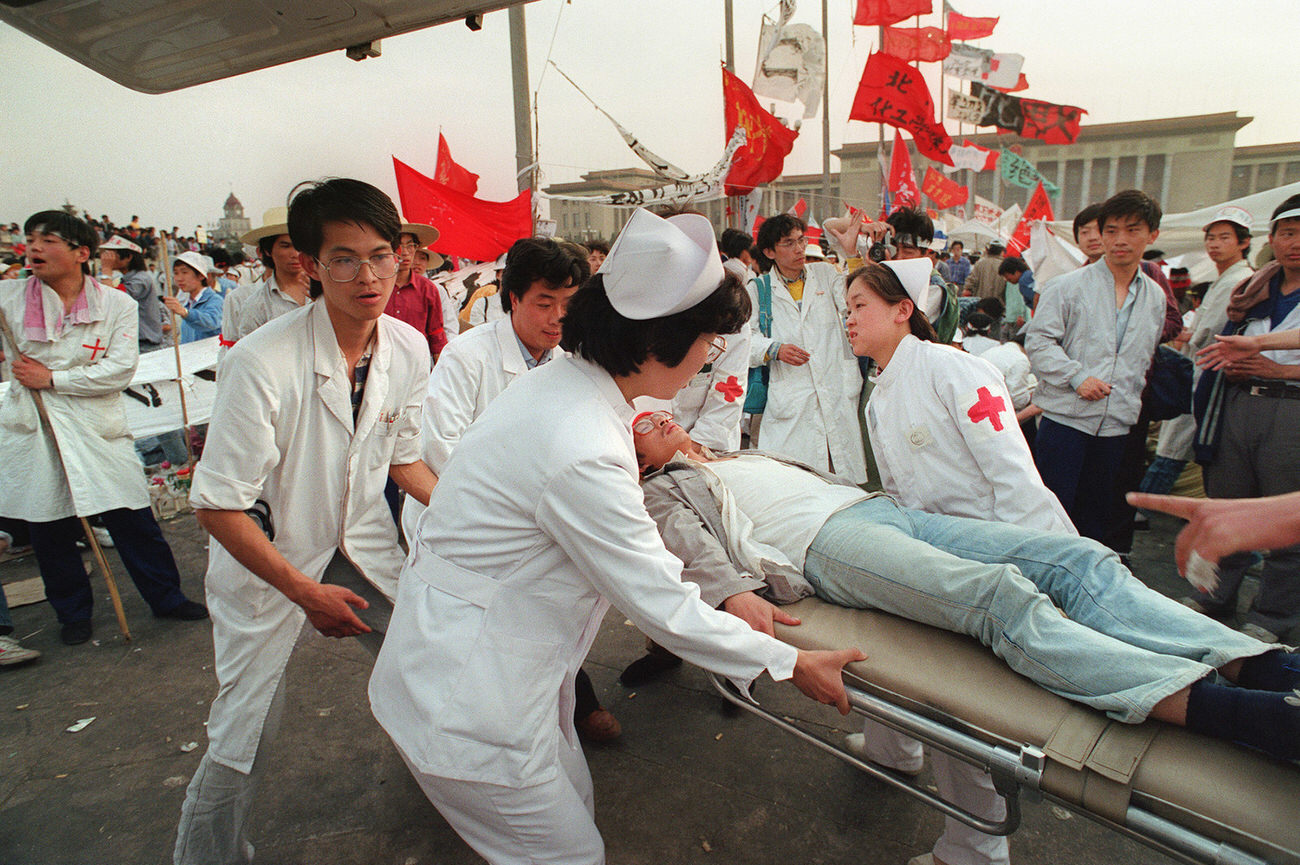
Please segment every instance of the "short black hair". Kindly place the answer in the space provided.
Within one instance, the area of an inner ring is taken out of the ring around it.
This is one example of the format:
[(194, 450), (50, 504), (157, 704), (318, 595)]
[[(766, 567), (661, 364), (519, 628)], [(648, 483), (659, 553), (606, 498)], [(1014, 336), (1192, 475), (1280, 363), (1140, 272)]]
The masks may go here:
[(987, 246), (986, 253), (993, 258), (1001, 255), (1005, 252), (1005, 247), (1003, 244), (996, 242), (992, 242)]
[(589, 252), (598, 252), (607, 256), (610, 250), (610, 245), (606, 242), (602, 240), (592, 240), (586, 242), (584, 245)]
[(505, 312), (511, 312), (513, 298), (522, 299), (535, 281), (542, 280), (551, 290), (568, 286), (581, 286), (591, 273), (584, 249), (576, 244), (563, 244), (550, 238), (530, 237), (515, 241), (507, 253), (505, 267), (501, 276), (500, 304)]
[(751, 309), (748, 295), (737, 278), (728, 272), (715, 290), (703, 300), (684, 311), (660, 318), (633, 320), (623, 316), (610, 304), (604, 284), (604, 275), (599, 273), (589, 279), (570, 300), (562, 324), (561, 347), (600, 366), (613, 376), (634, 375), (651, 355), (670, 368), (679, 365), (699, 337), (705, 333), (729, 334), (738, 332), (747, 325)]
[(983, 312), (991, 317), (995, 319), (1001, 318), (1005, 313), (1005, 303), (1001, 298), (995, 297), (987, 297), (979, 300), (976, 304), (976, 310)]
[(756, 245), (761, 252), (775, 247), (777, 243), (793, 231), (797, 230), (802, 232), (806, 230), (806, 225), (802, 220), (788, 213), (780, 213), (764, 220), (760, 226), (756, 238)]
[(963, 328), (964, 332), (969, 335), (977, 335), (988, 336), (992, 328), (995, 323), (995, 319), (986, 313), (978, 311), (974, 311), (969, 317)]
[(751, 237), (743, 231), (733, 228), (727, 228), (722, 233), (719, 243), (719, 249), (728, 259), (737, 258), (741, 255), (748, 252), (753, 242)]
[(1100, 206), (1097, 216), (1098, 228), (1104, 231), (1107, 221), (1124, 217), (1135, 217), (1147, 225), (1150, 230), (1154, 231), (1159, 229), (1162, 216), (1162, 211), (1158, 203), (1151, 197), (1140, 190), (1130, 189), (1117, 193), (1108, 199)]
[(265, 268), (269, 271), (274, 271), (274, 262), (272, 256), (272, 252), (276, 241), (281, 235), (277, 234), (260, 238), (258, 241), (258, 256)]
[(313, 257), (318, 256), (323, 244), (323, 226), (329, 222), (346, 223), (370, 227), (396, 249), (402, 223), (397, 210), (389, 196), (371, 184), (351, 178), (330, 178), (319, 181), (304, 181), (291, 190), (287, 219), (290, 238), (297, 250)]
[(211, 246), (207, 254), (213, 259), (213, 263), (218, 266), (225, 265), (230, 265), (231, 261), (230, 255), (225, 248), (218, 246)]
[(1101, 209), (1101, 204), (1090, 204), (1079, 211), (1075, 216), (1073, 222), (1073, 235), (1077, 244), (1079, 238), (1079, 233), (1083, 227), (1097, 220)]
[[(54, 234), (59, 236), (74, 249), (84, 246), (88, 248), (90, 257), (95, 257), (99, 241), (97, 233), (88, 223), (62, 210), (48, 210), (35, 213), (27, 219), (23, 226), (23, 235), (44, 234)], [(88, 263), (82, 263), (82, 272), (87, 275), (91, 272)]]
[(950, 251), (953, 247), (960, 246), (964, 249), (964, 242), (960, 240), (954, 239), (949, 245)]
[(933, 240), (934, 234), (933, 222), (925, 212), (917, 208), (902, 207), (895, 210), (886, 218), (886, 222), (893, 227), (895, 245), (899, 242), (899, 237), (908, 236), (928, 244)]
[(1028, 271), (1028, 267), (1024, 260), (1018, 257), (1006, 257), (999, 266), (998, 273), (1001, 276)]
[[(1272, 235), (1276, 227), (1273, 223), (1279, 215), (1289, 210), (1300, 209), (1300, 193), (1289, 197), (1277, 206), (1270, 217), (1270, 227), (1269, 234)], [(1300, 217), (1290, 217), (1293, 218), (1300, 218)]]

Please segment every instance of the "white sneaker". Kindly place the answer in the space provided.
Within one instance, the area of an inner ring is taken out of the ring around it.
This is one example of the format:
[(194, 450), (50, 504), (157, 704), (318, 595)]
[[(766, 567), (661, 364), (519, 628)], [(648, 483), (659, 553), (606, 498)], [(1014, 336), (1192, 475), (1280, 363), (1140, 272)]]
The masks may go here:
[(908, 861), (908, 865), (935, 865), (935, 861), (933, 853), (926, 853), (921, 855), (914, 857)]
[[(853, 755), (865, 761), (874, 762), (867, 752), (864, 733), (851, 733), (845, 735), (845, 749)], [(924, 767), (923, 763), (914, 768), (908, 767), (889, 766), (881, 763), (887, 767), (901, 774), (916, 777), (920, 775)]]
[(10, 636), (0, 636), (0, 666), (17, 665), (37, 659), (42, 655), (39, 651), (22, 646), (17, 640)]
[(101, 548), (114, 548), (114, 543), (110, 534), (106, 528), (97, 526), (92, 526), (92, 531)]
[(1263, 627), (1253, 623), (1247, 622), (1238, 629), (1240, 633), (1264, 643), (1274, 644), (1279, 642), (1279, 636)]

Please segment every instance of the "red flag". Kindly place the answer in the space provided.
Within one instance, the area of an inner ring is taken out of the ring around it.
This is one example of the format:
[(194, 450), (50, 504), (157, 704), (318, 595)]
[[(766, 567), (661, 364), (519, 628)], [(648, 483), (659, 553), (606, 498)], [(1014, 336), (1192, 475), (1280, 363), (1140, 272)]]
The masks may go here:
[(888, 187), (894, 209), (901, 207), (916, 207), (920, 205), (920, 192), (917, 186), (909, 150), (900, 132), (896, 130), (891, 160)]
[(440, 253), (481, 261), (495, 259), (508, 250), (515, 240), (532, 236), (531, 190), (525, 190), (512, 200), (501, 202), (481, 200), (453, 189), (418, 172), (394, 157), (394, 168), (403, 214), (410, 222), (432, 224), (441, 234), (431, 248)]
[(1075, 106), (1061, 105), (1020, 97), (1020, 106), (1024, 124), (1019, 132), (1022, 137), (1038, 139), (1050, 144), (1069, 144), (1074, 142), (1079, 135), (1081, 117), (1086, 111)]
[(992, 89), (998, 90), (1004, 93), (1010, 93), (1019, 92), (1028, 89), (1029, 86), (1025, 75), (1022, 71), (1019, 75), (1017, 82), (1013, 87), (1005, 88), (993, 87)]
[(801, 197), (787, 212), (788, 214), (796, 217), (797, 218), (802, 218), (807, 209), (807, 202)]
[(854, 20), (854, 25), (867, 26), (887, 26), (918, 15), (929, 14), (933, 11), (931, 0), (858, 0)]
[(773, 180), (781, 174), (785, 158), (790, 152), (798, 132), (783, 126), (776, 117), (761, 107), (751, 89), (724, 67), (722, 71), (725, 121), (728, 140), (737, 125), (744, 126), (747, 135), (746, 144), (737, 150), (725, 181), (725, 194), (730, 195), (747, 194), (755, 187)]
[(897, 58), (881, 52), (870, 54), (853, 103), (849, 118), (866, 122), (879, 122), (911, 132), (919, 151), (934, 161), (952, 165), (948, 152), (953, 142), (946, 131), (935, 119), (933, 105), (926, 83), (920, 73)]
[(1042, 182), (1040, 180), (1031, 196), (1008, 245), (1006, 253), (1008, 257), (1021, 255), (1028, 246), (1031, 223), (1040, 220), (1046, 220), (1050, 221), (1054, 219), (1052, 207)]
[(936, 62), (948, 57), (951, 50), (951, 43), (945, 31), (935, 27), (907, 28), (886, 27), (884, 31), (884, 37), (882, 50), (886, 53), (907, 61)]
[(434, 180), (456, 191), (471, 195), (476, 195), (479, 176), (462, 167), (453, 160), (444, 136), (440, 132)]
[(938, 209), (942, 210), (960, 205), (966, 202), (969, 196), (968, 188), (947, 177), (932, 167), (928, 167), (923, 181), (922, 191), (934, 202)]
[(968, 17), (955, 12), (949, 12), (947, 19), (947, 29), (948, 37), (952, 40), (961, 41), (981, 38), (991, 35), (1000, 18), (996, 17)]

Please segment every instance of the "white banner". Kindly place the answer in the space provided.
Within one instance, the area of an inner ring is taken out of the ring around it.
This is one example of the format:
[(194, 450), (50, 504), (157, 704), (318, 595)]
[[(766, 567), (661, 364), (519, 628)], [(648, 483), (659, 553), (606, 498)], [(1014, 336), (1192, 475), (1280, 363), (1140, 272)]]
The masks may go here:
[(982, 76), (989, 71), (989, 65), (994, 53), (990, 50), (977, 48), (963, 43), (953, 43), (949, 56), (942, 61), (942, 69), (945, 74), (968, 80), (983, 80)]
[[(977, 97), (968, 95), (956, 90), (949, 89), (947, 112), (947, 119), (965, 123), (978, 124), (983, 117), (986, 110), (985, 102)], [(949, 170), (946, 166), (945, 170)]]
[(1021, 55), (1015, 54), (993, 54), (989, 61), (988, 68), (978, 80), (990, 87), (1008, 89), (1015, 87), (1018, 82), (1025, 58)]
[(813, 118), (819, 111), (826, 74), (826, 57), (825, 44), (821, 35), (807, 24), (779, 25), (764, 16), (759, 45), (758, 59), (752, 88), (755, 95), (785, 102), (801, 102), (804, 108), (803, 118)]
[(1000, 218), (1003, 214), (1003, 210), (988, 200), (977, 195), (974, 199), (975, 205), (973, 219), (977, 222), (992, 226), (996, 226)]

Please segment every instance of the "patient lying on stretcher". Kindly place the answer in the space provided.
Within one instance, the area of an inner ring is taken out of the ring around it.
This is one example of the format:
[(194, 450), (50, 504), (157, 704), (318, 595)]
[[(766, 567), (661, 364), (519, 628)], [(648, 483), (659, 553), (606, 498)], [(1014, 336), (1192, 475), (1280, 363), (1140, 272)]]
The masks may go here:
[(1139, 723), (1149, 716), (1253, 747), (1288, 761), (1300, 758), (1300, 655), (1248, 637), (1155, 592), (1133, 577), (1111, 550), (1089, 539), (1036, 532), (1008, 524), (932, 514), (900, 507), (886, 495), (865, 493), (849, 482), (784, 459), (752, 451), (718, 456), (693, 442), (666, 411), (640, 415), (633, 424), (634, 440), (644, 476), (645, 503), (669, 550), (684, 561), (684, 578), (699, 584), (704, 601), (744, 617), (754, 627), (771, 633), (772, 621), (798, 624), (776, 606), (810, 595), (848, 607), (876, 609), (977, 638), (1017, 671), (1054, 693), (1099, 709), (1121, 722)]

